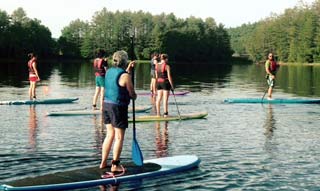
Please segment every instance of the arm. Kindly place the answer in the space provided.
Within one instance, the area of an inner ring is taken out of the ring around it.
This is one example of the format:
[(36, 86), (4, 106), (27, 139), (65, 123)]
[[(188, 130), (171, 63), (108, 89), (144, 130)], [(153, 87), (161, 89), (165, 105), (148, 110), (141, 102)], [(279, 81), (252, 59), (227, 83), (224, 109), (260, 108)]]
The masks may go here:
[(38, 80), (39, 81), (40, 81), (40, 77), (39, 77), (36, 65), (36, 62), (33, 62), (32, 65), (33, 68), (36, 76), (37, 76)]
[(174, 89), (174, 86), (171, 74), (170, 66), (168, 65), (166, 65), (167, 75), (168, 73), (168, 79), (170, 83), (172, 90)]
[(126, 88), (128, 91), (131, 98), (135, 100), (137, 97), (137, 95), (134, 89), (134, 87), (131, 79), (131, 75), (127, 74), (129, 73), (126, 73), (122, 74), (119, 80), (119, 85), (123, 87), (127, 87)]
[(126, 69), (126, 73), (127, 72), (130, 74), (133, 67), (134, 67), (135, 61), (131, 61), (128, 65)]

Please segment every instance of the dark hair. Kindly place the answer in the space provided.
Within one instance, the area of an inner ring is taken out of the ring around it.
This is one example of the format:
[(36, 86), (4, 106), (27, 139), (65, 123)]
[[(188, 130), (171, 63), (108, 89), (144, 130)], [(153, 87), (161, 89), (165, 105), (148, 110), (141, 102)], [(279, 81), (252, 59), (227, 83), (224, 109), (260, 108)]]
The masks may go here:
[(161, 59), (163, 60), (168, 59), (168, 55), (166, 54), (161, 54)]
[(103, 58), (104, 57), (106, 52), (104, 52), (106, 51), (102, 49), (98, 49), (97, 54), (98, 59), (99, 58)]
[(27, 57), (28, 55), (29, 58), (30, 59), (34, 57), (36, 57), (35, 53), (31, 52), (32, 53), (28, 53)]

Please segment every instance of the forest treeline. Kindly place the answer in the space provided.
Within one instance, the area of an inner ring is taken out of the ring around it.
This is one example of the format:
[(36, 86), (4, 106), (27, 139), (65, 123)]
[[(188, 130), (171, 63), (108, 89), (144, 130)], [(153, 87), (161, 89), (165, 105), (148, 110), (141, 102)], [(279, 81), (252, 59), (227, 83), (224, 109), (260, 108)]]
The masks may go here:
[(254, 61), (261, 61), (266, 59), (266, 55), (270, 52), (274, 53), (279, 61), (286, 62), (311, 63), (315, 62), (320, 63), (320, 0), (317, 0), (311, 4), (306, 4), (301, 1), (295, 8), (286, 9), (283, 14), (278, 15), (274, 14), (268, 18), (252, 24), (244, 24), (240, 27), (228, 29), (228, 31), (231, 37), (231, 47), (238, 55), (247, 55)]
[(134, 36), (134, 55), (136, 59), (150, 59), (150, 54), (154, 52), (164, 52), (169, 54), (170, 60), (183, 61), (204, 61), (221, 60), (230, 59), (232, 52), (230, 45), (230, 37), (227, 31), (222, 24), (217, 24), (213, 18), (208, 18), (204, 20), (192, 16), (188, 18), (184, 19), (177, 18), (174, 14), (166, 14), (154, 15), (141, 11), (137, 12), (123, 11), (111, 12), (104, 8), (94, 14), (91, 21), (82, 21), (78, 19), (70, 22), (71, 23), (63, 28), (61, 36), (57, 39), (52, 39), (50, 30), (38, 20), (28, 18), (23, 8), (19, 8), (9, 15), (5, 11), (0, 11), (0, 58), (12, 58), (23, 57), (29, 52), (33, 51), (42, 57), (53, 57), (57, 56), (67, 58), (93, 58), (97, 49), (102, 48), (106, 50), (109, 56), (115, 51), (122, 49), (131, 52), (129, 49), (131, 44), (130, 36)]

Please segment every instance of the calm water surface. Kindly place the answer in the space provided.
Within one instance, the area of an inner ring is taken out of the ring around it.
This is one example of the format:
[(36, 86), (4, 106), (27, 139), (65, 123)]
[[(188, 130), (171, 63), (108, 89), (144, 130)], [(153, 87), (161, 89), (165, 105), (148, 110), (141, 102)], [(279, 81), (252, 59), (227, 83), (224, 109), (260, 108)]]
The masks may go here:
[[(181, 65), (173, 67), (174, 79), (177, 86), (176, 91), (183, 90), (192, 91), (188, 96), (176, 97), (181, 114), (186, 114), (192, 112), (205, 111), (209, 113), (207, 119), (201, 120), (137, 124), (137, 138), (145, 159), (186, 154), (196, 154), (202, 161), (198, 169), (154, 179), (146, 179), (140, 182), (120, 184), (118, 190), (314, 190), (319, 190), (320, 170), (319, 166), (320, 156), (320, 105), (267, 105), (227, 104), (223, 103), (224, 98), (243, 97), (254, 97), (261, 98), (266, 88), (263, 67), (255, 65), (216, 66), (198, 65), (189, 66)], [(53, 64), (41, 74), (42, 80), (37, 89), (39, 98), (80, 97), (79, 102), (74, 104), (25, 106), (0, 106), (1, 123), (0, 134), (0, 184), (18, 179), (91, 166), (100, 164), (101, 146), (106, 133), (101, 116), (61, 117), (45, 117), (46, 112), (51, 111), (90, 108), (94, 89), (94, 78), (90, 63), (77, 63), (75, 64)], [(279, 70), (277, 85), (274, 94), (274, 98), (320, 98), (320, 67), (312, 66), (284, 66)], [(7, 78), (1, 72), (0, 93), (1, 100), (26, 99), (28, 90), (27, 76), (15, 75), (15, 70), (10, 70)], [(136, 87), (138, 91), (148, 91), (150, 78), (148, 65), (138, 65), (136, 70)], [(127, 132), (121, 161), (131, 162), (132, 127)], [(150, 98), (146, 96), (139, 96), (135, 105), (150, 105)], [(177, 114), (174, 98), (170, 97), (169, 113)], [(100, 190), (99, 186), (81, 190)]]

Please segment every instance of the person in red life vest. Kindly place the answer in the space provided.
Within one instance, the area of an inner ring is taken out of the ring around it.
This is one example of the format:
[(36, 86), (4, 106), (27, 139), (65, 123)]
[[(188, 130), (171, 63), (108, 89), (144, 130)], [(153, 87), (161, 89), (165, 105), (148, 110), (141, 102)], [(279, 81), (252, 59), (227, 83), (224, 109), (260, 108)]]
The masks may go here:
[(268, 56), (268, 58), (265, 63), (265, 69), (267, 74), (266, 77), (269, 88), (268, 89), (268, 95), (267, 99), (270, 100), (272, 99), (272, 94), (273, 88), (275, 84), (276, 72), (279, 66), (276, 62), (272, 53), (269, 53)]
[(37, 58), (35, 54), (33, 53), (29, 53), (28, 55), (29, 59), (28, 63), (29, 77), (30, 84), (29, 91), (29, 99), (31, 100), (35, 100), (36, 98), (36, 85), (37, 81), (40, 81), (40, 78), (38, 74), (37, 67)]
[(95, 74), (95, 80), (96, 86), (95, 93), (93, 99), (92, 105), (94, 110), (98, 109), (97, 108), (97, 101), (100, 94), (100, 109), (103, 110), (103, 104), (104, 96), (105, 88), (104, 90), (105, 82), (105, 76), (108, 65), (107, 61), (104, 59), (105, 53), (105, 52), (103, 49), (99, 49), (97, 54), (97, 58), (95, 59), (93, 63)]
[(172, 80), (170, 67), (168, 64), (168, 55), (166, 54), (161, 54), (160, 58), (161, 60), (156, 66), (156, 77), (157, 89), (157, 93), (156, 108), (157, 116), (160, 116), (160, 103), (163, 98), (163, 109), (164, 111), (163, 116), (166, 117), (168, 116), (168, 101), (169, 95), (171, 88), (173, 91), (173, 80)]
[(136, 62), (132, 61), (128, 64), (128, 56), (127, 52), (123, 51), (118, 51), (113, 54), (113, 65), (108, 70), (106, 74), (105, 81), (105, 86), (106, 90), (104, 102), (105, 106), (104, 118), (104, 122), (106, 125), (107, 132), (102, 147), (102, 158), (99, 168), (106, 168), (108, 156), (113, 144), (113, 159), (111, 163), (111, 172), (117, 173), (121, 173), (125, 170), (121, 164), (120, 166), (120, 156), (122, 151), (123, 145), (125, 138), (125, 132), (128, 127), (128, 106), (131, 99), (136, 100), (137, 96), (133, 85), (131, 73), (135, 63)]

